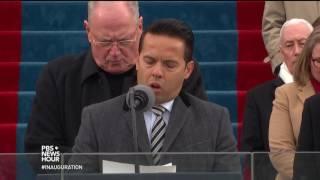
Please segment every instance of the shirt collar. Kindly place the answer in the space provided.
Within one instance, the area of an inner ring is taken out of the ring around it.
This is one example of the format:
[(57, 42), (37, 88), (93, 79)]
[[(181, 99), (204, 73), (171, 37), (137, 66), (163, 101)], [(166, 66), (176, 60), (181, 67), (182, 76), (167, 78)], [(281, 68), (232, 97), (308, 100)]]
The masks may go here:
[[(82, 83), (92, 76), (100, 74), (103, 76), (105, 75), (105, 71), (100, 68), (95, 62), (93, 57), (92, 54), (91, 50), (88, 50), (86, 54), (84, 55), (85, 61), (84, 59), (83, 65), (81, 71), (81, 83)], [(136, 73), (135, 66), (133, 66), (132, 69), (131, 69), (124, 73), (128, 73), (133, 76), (131, 77), (134, 78), (134, 82), (136, 83)]]
[(285, 63), (282, 63), (280, 67), (279, 77), (281, 78), (283, 82), (287, 84), (288, 83), (290, 83), (294, 81), (293, 76), (289, 71)]
[(94, 61), (91, 50), (88, 50), (87, 54), (86, 52), (84, 59), (85, 57), (81, 71), (81, 83), (82, 83), (91, 76), (95, 74), (98, 74), (101, 70)]
[(161, 104), (160, 105), (165, 108), (168, 112), (171, 112), (174, 101), (174, 99), (173, 99), (169, 101)]

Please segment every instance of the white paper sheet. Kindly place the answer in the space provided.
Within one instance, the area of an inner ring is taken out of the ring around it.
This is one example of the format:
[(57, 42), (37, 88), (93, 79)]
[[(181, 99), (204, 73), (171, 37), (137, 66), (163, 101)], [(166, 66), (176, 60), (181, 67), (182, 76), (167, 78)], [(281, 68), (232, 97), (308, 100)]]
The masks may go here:
[[(104, 174), (134, 174), (135, 172), (135, 166), (134, 164), (122, 163), (112, 161), (104, 160), (103, 160), (102, 164), (103, 162), (102, 172)], [(164, 165), (158, 166), (144, 166), (140, 165), (139, 167), (140, 173), (175, 173), (176, 171), (176, 166), (171, 163), (169, 163)]]

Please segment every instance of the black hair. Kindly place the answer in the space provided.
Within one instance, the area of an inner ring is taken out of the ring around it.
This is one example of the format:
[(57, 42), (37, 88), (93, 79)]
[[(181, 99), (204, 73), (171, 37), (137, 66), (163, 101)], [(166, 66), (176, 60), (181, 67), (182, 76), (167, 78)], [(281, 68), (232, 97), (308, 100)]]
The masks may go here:
[(139, 43), (139, 53), (140, 53), (143, 47), (144, 39), (146, 35), (146, 34), (161, 35), (165, 35), (170, 37), (174, 37), (180, 39), (184, 41), (185, 47), (184, 58), (187, 63), (193, 59), (193, 55), (194, 37), (192, 30), (187, 24), (179, 20), (175, 19), (162, 19), (154, 22), (143, 32)]

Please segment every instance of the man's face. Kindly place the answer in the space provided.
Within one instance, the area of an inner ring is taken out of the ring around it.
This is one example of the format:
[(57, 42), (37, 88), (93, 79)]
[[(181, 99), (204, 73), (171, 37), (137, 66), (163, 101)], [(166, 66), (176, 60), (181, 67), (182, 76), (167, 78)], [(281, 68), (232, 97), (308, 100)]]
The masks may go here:
[(126, 4), (122, 2), (116, 2), (111, 4), (97, 4), (93, 9), (88, 21), (85, 21), (85, 26), (87, 33), (88, 39), (90, 43), (93, 57), (97, 65), (105, 71), (114, 74), (119, 74), (127, 71), (133, 67), (138, 57), (138, 45), (142, 30), (142, 17), (140, 17), (139, 21), (136, 20)]
[(285, 64), (287, 65), (288, 69), (292, 75), (294, 72), (294, 67), (298, 57), (300, 54), (309, 35), (310, 35), (311, 31), (305, 24), (299, 23), (300, 24), (296, 24), (290, 25), (284, 28), (283, 30), (282, 39), (280, 39), (280, 51), (283, 56)]
[(137, 74), (138, 84), (146, 85), (152, 88), (155, 94), (156, 98), (156, 104), (160, 104), (171, 100), (175, 98), (179, 94), (182, 87), (183, 81), (189, 77), (192, 71), (195, 63), (191, 60), (188, 64), (184, 59), (185, 45), (183, 41), (177, 38), (169, 37), (165, 35), (154, 35), (148, 33), (145, 37), (143, 42), (143, 46), (136, 66), (137, 70)]

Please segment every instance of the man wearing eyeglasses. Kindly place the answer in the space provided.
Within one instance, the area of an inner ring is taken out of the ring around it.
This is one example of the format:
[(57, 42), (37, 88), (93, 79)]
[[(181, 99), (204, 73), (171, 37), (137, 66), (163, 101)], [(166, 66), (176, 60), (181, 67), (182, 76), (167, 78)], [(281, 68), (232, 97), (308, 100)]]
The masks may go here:
[[(50, 62), (44, 68), (37, 83), (36, 94), (33, 104), (31, 115), (26, 134), (25, 143), (25, 148), (26, 152), (41, 152), (41, 145), (51, 145), (58, 146), (59, 152), (71, 152), (71, 150), (81, 122), (81, 112), (84, 107), (91, 104), (101, 102), (124, 93), (132, 86), (136, 84), (136, 77), (135, 62), (138, 57), (138, 46), (143, 27), (143, 19), (139, 15), (138, 2), (113, 2), (89, 1), (88, 6), (88, 20), (83, 21), (91, 48), (87, 52), (78, 56), (66, 56)], [(184, 85), (183, 89), (194, 95), (203, 99), (207, 99), (203, 86), (199, 68), (196, 68), (189, 79)]]

